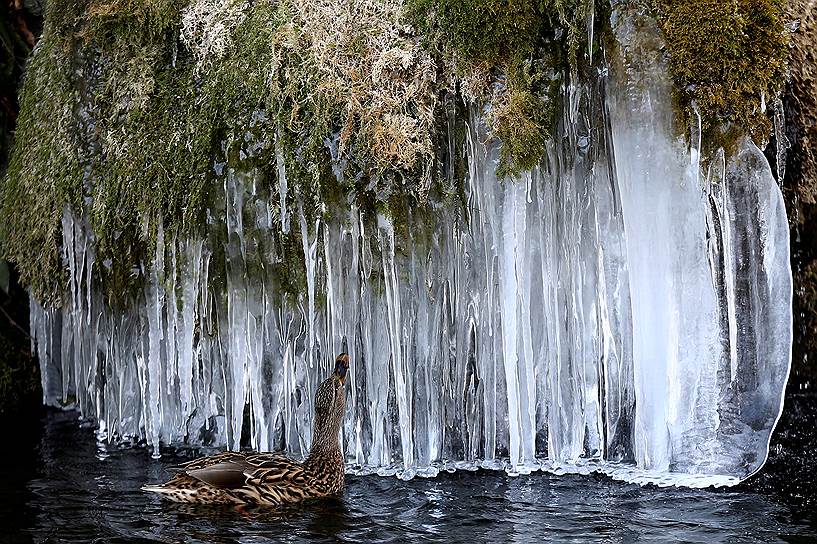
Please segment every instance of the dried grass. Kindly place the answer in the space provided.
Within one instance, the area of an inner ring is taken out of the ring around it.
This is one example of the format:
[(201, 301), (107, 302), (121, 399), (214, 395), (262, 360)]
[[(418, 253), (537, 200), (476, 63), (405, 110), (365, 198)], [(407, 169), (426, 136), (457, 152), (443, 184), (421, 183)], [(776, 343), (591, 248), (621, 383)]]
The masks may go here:
[(181, 38), (185, 45), (192, 53), (196, 61), (198, 71), (205, 69), (222, 58), (232, 43), (234, 30), (245, 20), (250, 3), (246, 0), (194, 0), (184, 10), (182, 14), (182, 21)]
[(310, 68), (317, 71), (319, 100), (336, 107), (341, 113), (340, 153), (366, 154), (379, 169), (413, 170), (419, 166), (422, 173), (418, 193), (425, 195), (430, 184), (433, 159), (432, 130), (437, 99), (437, 67), (431, 56), (420, 47), (411, 30), (402, 21), (402, 2), (397, 0), (305, 0), (292, 4), (292, 18), (289, 27), (298, 43), (309, 54)]

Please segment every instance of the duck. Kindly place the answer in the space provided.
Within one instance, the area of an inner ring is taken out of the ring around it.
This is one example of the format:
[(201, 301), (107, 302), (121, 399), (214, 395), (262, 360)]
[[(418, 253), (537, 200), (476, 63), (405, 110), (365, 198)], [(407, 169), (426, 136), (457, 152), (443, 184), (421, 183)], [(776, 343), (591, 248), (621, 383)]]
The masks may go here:
[(193, 460), (173, 468), (174, 476), (164, 484), (142, 486), (141, 490), (158, 494), (164, 498), (179, 503), (254, 505), (274, 506), (339, 496), (344, 488), (344, 459), (338, 436), (345, 412), (345, 381), (349, 367), (349, 356), (344, 352), (337, 356), (333, 373), (318, 386), (315, 395), (315, 414), (311, 448), (308, 456), (302, 463), (278, 453), (235, 452), (229, 451)]

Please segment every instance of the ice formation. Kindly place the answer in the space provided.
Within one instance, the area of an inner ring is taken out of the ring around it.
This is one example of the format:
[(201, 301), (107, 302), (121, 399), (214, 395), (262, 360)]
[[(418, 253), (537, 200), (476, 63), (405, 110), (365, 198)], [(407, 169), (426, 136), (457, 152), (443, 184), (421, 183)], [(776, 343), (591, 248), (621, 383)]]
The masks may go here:
[[(514, 179), (496, 179), (499, 144), (486, 144), (480, 112), (474, 108), (470, 122), (465, 214), (440, 213), (434, 226), (401, 237), (387, 217), (379, 217), (376, 232), (367, 232), (359, 210), (352, 207), (329, 223), (309, 222), (301, 209), (286, 209), (287, 176), (281, 159), (273, 185), (255, 172), (227, 171), (221, 208), (210, 210), (210, 236), (199, 240), (160, 235), (155, 260), (147, 266), (144, 293), (120, 308), (109, 307), (91, 276), (96, 262), (93, 236), (83, 219), (66, 210), (64, 217), (64, 257), (71, 281), (63, 309), (31, 305), (31, 322), (47, 404), (74, 403), (113, 437), (144, 439), (158, 451), (159, 443), (239, 446), (245, 405), (249, 404), (251, 445), (262, 450), (284, 449), (297, 456), (308, 452), (314, 388), (328, 373), (335, 353), (348, 350), (352, 363), (343, 440), (350, 471), (429, 477), (444, 469), (503, 468), (513, 474), (539, 470), (606, 473), (632, 482), (697, 486), (734, 484), (759, 469), (767, 455), (769, 436), (781, 411), (791, 347), (791, 283), (787, 223), (781, 193), (762, 153), (746, 139), (735, 154), (701, 165), (695, 126), (690, 147), (674, 134), (669, 83), (662, 63), (643, 59), (632, 19), (614, 16), (613, 27), (621, 47), (621, 66), (614, 77), (600, 74), (598, 84), (566, 86), (560, 130), (541, 166)], [(282, 255), (271, 233), (299, 221), (308, 290), (296, 303), (277, 290), (273, 272)]]

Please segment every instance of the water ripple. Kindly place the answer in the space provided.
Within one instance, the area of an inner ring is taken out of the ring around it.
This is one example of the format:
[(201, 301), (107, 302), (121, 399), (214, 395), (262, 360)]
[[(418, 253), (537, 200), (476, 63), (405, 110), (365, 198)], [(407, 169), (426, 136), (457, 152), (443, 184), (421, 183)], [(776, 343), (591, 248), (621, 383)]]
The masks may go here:
[(349, 476), (343, 500), (272, 508), (205, 507), (167, 503), (138, 489), (143, 483), (160, 481), (167, 476), (166, 468), (182, 460), (170, 454), (155, 462), (144, 449), (108, 449), (106, 458), (100, 461), (92, 430), (80, 428), (69, 414), (49, 414), (42, 433), (30, 448), (4, 453), (12, 458), (0, 464), (0, 521), (6, 529), (3, 541), (24, 542), (264, 543), (269, 542), (466, 542), (470, 544), (485, 542), (683, 542), (720, 543), (743, 542), (807, 542), (817, 539), (817, 530), (766, 495), (749, 491), (664, 489), (621, 483), (599, 475), (582, 476), (539, 473), (512, 478), (493, 471), (442, 473), (436, 478), (407, 481), (375, 476)]

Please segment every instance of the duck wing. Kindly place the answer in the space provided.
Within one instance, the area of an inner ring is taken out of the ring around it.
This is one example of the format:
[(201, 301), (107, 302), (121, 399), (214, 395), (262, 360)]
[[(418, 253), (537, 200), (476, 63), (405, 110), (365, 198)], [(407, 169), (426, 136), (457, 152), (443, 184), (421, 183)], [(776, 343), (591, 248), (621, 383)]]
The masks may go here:
[(266, 454), (261, 454), (253, 459), (254, 470), (245, 472), (246, 482), (241, 488), (230, 491), (248, 502), (259, 504), (278, 504), (298, 502), (308, 498), (322, 496), (321, 492), (315, 488), (302, 464), (282, 456), (273, 456)]
[(249, 502), (266, 503), (280, 503), (300, 500), (310, 495), (303, 465), (282, 455), (273, 453), (249, 454), (234, 452), (226, 452), (212, 457), (195, 460), (180, 466), (177, 470), (195, 479), (215, 487), (227, 490)]
[(186, 470), (185, 474), (209, 485), (220, 488), (227, 489), (234, 489), (239, 488), (245, 485), (248, 478), (246, 474), (247, 467), (244, 463), (222, 462), (195, 469)]
[(200, 457), (175, 466), (169, 467), (168, 470), (178, 473), (186, 473), (187, 471), (201, 469), (221, 463), (230, 462), (242, 463), (248, 456), (248, 454), (240, 452), (226, 451), (221, 453), (205, 457)]
[(253, 470), (246, 473), (248, 477), (247, 483), (251, 485), (268, 486), (279, 486), (290, 485), (303, 486), (307, 480), (307, 476), (303, 464), (281, 455), (267, 454), (257, 454), (249, 461), (253, 466)]

